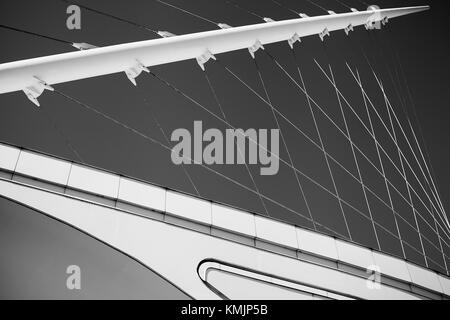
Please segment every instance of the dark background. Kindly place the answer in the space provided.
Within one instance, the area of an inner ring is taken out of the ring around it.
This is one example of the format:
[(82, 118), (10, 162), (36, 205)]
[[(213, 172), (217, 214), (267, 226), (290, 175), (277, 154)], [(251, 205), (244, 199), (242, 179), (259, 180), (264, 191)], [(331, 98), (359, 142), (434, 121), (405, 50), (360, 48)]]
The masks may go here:
[[(382, 8), (430, 4), (432, 10), (392, 20), (388, 28), (368, 34), (361, 26), (349, 38), (342, 32), (336, 32), (322, 44), (317, 36), (306, 38), (296, 49), (310, 95), (320, 104), (343, 131), (344, 125), (333, 88), (314, 63), (314, 58), (328, 71), (327, 64), (331, 63), (338, 86), (367, 125), (361, 93), (345, 66), (346, 62), (359, 71), (373, 102), (380, 108), (381, 117), (388, 121), (383, 98), (364, 56), (365, 52), (383, 82), (387, 93), (404, 126), (408, 128), (403, 107), (419, 133), (421, 126), (445, 207), (449, 204), (446, 196), (449, 190), (448, 105), (449, 71), (446, 1), (388, 1), (375, 3)], [(180, 167), (172, 165), (169, 152), (91, 113), (58, 95), (46, 92), (39, 98), (42, 108), (36, 108), (21, 92), (0, 95), (0, 140), (78, 161), (67, 142), (77, 151), (85, 163), (193, 194), (194, 190)], [(54, 86), (59, 90), (81, 100), (162, 142), (164, 138), (150, 114), (155, 114), (168, 136), (177, 127), (192, 130), (193, 120), (202, 120), (205, 128), (227, 129), (224, 125), (156, 80), (145, 76), (138, 78), (139, 90), (133, 87), (123, 73)], [(82, 9), (82, 30), (73, 32), (66, 28), (66, 4), (58, 0), (32, 1), (0, 1), (0, 23), (71, 41), (102, 46), (156, 38), (152, 33)], [(400, 242), (394, 236), (397, 232), (392, 212), (385, 204), (389, 202), (384, 181), (363, 157), (358, 154), (364, 182), (378, 197), (369, 194), (370, 206), (376, 222), (381, 248), (376, 243), (371, 222), (362, 216), (369, 213), (360, 187), (339, 165), (331, 164), (340, 196), (350, 204), (343, 207), (354, 241), (402, 257)], [(167, 30), (177, 35), (214, 29), (213, 25), (152, 1), (99, 1), (79, 1), (93, 8), (128, 19), (157, 30)], [(238, 128), (276, 128), (270, 109), (216, 64), (207, 64), (207, 70), (230, 122)], [(259, 166), (250, 167), (261, 192), (289, 209), (283, 208), (272, 202), (265, 202), (270, 216), (310, 228), (312, 224), (302, 216), (308, 216), (306, 205), (301, 196), (292, 169), (280, 164), (280, 173), (272, 177), (259, 177)], [(257, 59), (274, 105), (314, 141), (319, 142), (304, 96), (264, 54), (258, 52)], [(197, 166), (187, 168), (203, 197), (259, 213), (266, 214), (257, 196)], [(72, 51), (71, 46), (0, 28), (0, 63)], [(296, 167), (329, 190), (334, 190), (322, 153), (284, 121), (280, 120), (281, 126)], [(194, 60), (151, 68), (155, 73), (168, 80), (215, 113), (220, 114), (202, 73)], [(315, 221), (327, 227), (318, 230), (329, 233), (330, 228), (344, 237), (348, 236), (338, 201), (309, 180), (299, 176)], [(424, 265), (418, 234), (410, 226), (415, 224), (411, 210), (402, 198), (408, 198), (404, 182), (384, 158), (386, 174), (393, 182), (399, 192), (393, 196), (394, 208), (403, 218), (399, 223), (408, 259)], [(236, 26), (262, 22), (257, 18), (220, 0), (170, 0), (169, 2), (213, 20)], [(418, 194), (413, 200), (422, 217), (418, 220), (422, 232), (434, 245), (424, 244), (431, 268), (442, 271), (443, 257), (435, 247), (440, 244), (432, 228), (434, 221), (427, 209), (435, 213), (409, 169), (407, 175)], [(316, 113), (326, 150), (354, 176), (357, 172), (349, 144), (322, 114)], [(221, 61), (235, 71), (263, 96), (263, 92), (254, 64), (245, 50), (218, 56)], [(380, 168), (373, 142), (348, 108), (344, 106), (354, 141), (368, 157)], [(297, 18), (292, 13), (268, 0), (244, 0), (239, 3), (262, 16), (267, 16), (276, 20)], [(286, 42), (265, 46), (297, 80), (296, 67)], [(252, 184), (244, 166), (215, 166), (214, 169), (251, 188)], [(306, 1), (279, 0), (288, 7), (312, 16), (325, 13)], [(375, 121), (374, 126), (395, 164), (400, 167), (399, 156), (380, 122)], [(347, 12), (347, 8), (333, 0), (317, 0), (321, 6), (339, 12)], [(404, 140), (398, 140), (415, 170), (419, 172)], [(348, 4), (362, 11), (367, 7), (358, 1), (346, 0)], [(282, 148), (280, 158), (287, 159), (286, 149)]]

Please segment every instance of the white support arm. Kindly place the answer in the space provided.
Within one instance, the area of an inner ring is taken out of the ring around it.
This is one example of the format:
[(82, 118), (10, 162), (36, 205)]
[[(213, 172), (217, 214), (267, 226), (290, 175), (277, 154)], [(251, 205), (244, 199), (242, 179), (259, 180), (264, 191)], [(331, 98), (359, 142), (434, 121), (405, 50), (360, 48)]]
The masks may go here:
[(355, 27), (363, 25), (367, 26), (374, 22), (385, 22), (389, 19), (429, 9), (427, 6), (416, 7), (398, 8), (345, 13), (265, 23), (197, 33), (137, 42), (116, 45), (13, 62), (0, 65), (0, 94), (24, 90), (37, 85), (37, 79), (47, 85), (51, 85), (126, 71), (135, 66), (137, 61), (146, 67), (164, 64), (201, 57), (205, 52), (209, 52), (213, 55), (251, 47), (257, 40), (263, 45), (292, 39), (296, 34), (299, 38), (323, 33), (324, 31), (349, 30), (349, 26)]

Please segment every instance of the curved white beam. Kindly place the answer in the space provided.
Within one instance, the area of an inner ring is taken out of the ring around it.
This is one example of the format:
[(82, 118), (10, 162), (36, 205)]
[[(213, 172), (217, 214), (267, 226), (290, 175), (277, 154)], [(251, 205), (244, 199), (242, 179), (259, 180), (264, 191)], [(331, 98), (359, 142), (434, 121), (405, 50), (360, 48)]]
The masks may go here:
[(44, 88), (51, 88), (43, 85), (50, 85), (126, 71), (139, 66), (151, 66), (198, 58), (204, 55), (209, 50), (213, 54), (218, 54), (248, 48), (254, 45), (257, 40), (263, 45), (282, 41), (295, 40), (294, 36), (304, 37), (314, 35), (321, 35), (321, 39), (330, 31), (343, 30), (348, 33), (353, 27), (365, 25), (371, 22), (377, 22), (429, 9), (427, 6), (416, 7), (398, 8), (345, 13), (265, 23), (177, 36), (110, 46), (81, 51), (48, 56), (8, 63), (0, 64), (0, 94), (23, 90), (30, 99), (34, 99), (41, 94)]

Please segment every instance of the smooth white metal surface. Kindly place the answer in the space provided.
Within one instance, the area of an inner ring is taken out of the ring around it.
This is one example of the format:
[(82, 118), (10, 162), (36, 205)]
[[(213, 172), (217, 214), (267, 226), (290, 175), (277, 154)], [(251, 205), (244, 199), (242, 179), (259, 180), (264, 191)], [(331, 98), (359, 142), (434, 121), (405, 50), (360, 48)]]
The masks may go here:
[(131, 180), (127, 178), (121, 177), (120, 180), (119, 194), (118, 199), (123, 201), (141, 206), (147, 208), (163, 212), (166, 210), (165, 205), (166, 195), (166, 191), (165, 189), (153, 186), (143, 183)]
[(439, 276), (439, 280), (441, 285), (444, 292), (447, 296), (450, 296), (450, 279)]
[(74, 164), (72, 167), (68, 183), (68, 186), (79, 190), (83, 190), (102, 196), (108, 197), (113, 199), (117, 198), (119, 187), (119, 176), (118, 176), (101, 171), (78, 165)]
[(380, 268), (381, 273), (390, 275), (395, 278), (400, 279), (407, 282), (412, 282), (410, 274), (406, 262), (397, 258), (391, 257), (377, 252), (373, 252), (375, 263), (376, 266)]
[(256, 231), (256, 235), (258, 239), (264, 240), (268, 242), (277, 243), (291, 248), (298, 249), (298, 245), (296, 233), (294, 226), (283, 223), (265, 218), (260, 216), (255, 216)]
[(336, 240), (336, 244), (338, 255), (339, 261), (347, 263), (351, 265), (356, 266), (367, 269), (375, 265), (373, 254), (371, 250), (364, 248), (338, 240)]
[(20, 149), (0, 144), (0, 168), (11, 172), (14, 171), (19, 157), (20, 151)]
[(198, 199), (185, 195), (171, 191), (167, 191), (166, 196), (166, 211), (171, 214), (208, 225), (211, 225), (212, 221), (212, 203), (207, 201)]
[(152, 40), (122, 44), (19, 61), (0, 65), (0, 94), (17, 91), (36, 86), (39, 79), (50, 85), (127, 71), (138, 63), (148, 67), (196, 58), (201, 56), (208, 51), (215, 55), (222, 53), (249, 48), (258, 40), (262, 45), (283, 41), (288, 41), (296, 34), (301, 37), (321, 34), (325, 29), (329, 31), (344, 30), (350, 25), (356, 27), (372, 22), (377, 22), (430, 9), (427, 5), (419, 7), (411, 7), (363, 11), (279, 21), (197, 33)]
[[(287, 247), (331, 260), (344, 262), (366, 270), (372, 260), (375, 267), (379, 267), (381, 274), (410, 283), (415, 283), (420, 286), (449, 294), (449, 279), (430, 270), (423, 269), (413, 265), (410, 268), (404, 260), (373, 251), (373, 261), (370, 256), (371, 250), (328, 236), (299, 228), (289, 224), (258, 216), (209, 201), (166, 190), (157, 186), (112, 174), (48, 156), (0, 144), (0, 170), (25, 174), (32, 179), (38, 178), (49, 185), (37, 183), (37, 188), (60, 194), (51, 196), (45, 191), (37, 191), (27, 182), (20, 188), (21, 180), (13, 177), (6, 180), (0, 178), (0, 182), (10, 181), (15, 191), (9, 192), (10, 197), (25, 204), (35, 200), (38, 206), (35, 208), (47, 209), (46, 205), (52, 205), (55, 212), (61, 211), (57, 216), (75, 225), (83, 225), (96, 216), (102, 218), (105, 225), (93, 223), (88, 230), (96, 234), (101, 234), (103, 238), (113, 241), (120, 232), (120, 222), (114, 208), (115, 199), (121, 200), (133, 205), (159, 211), (165, 214), (205, 225), (211, 225), (226, 231), (272, 243), (276, 246)], [(53, 185), (66, 185), (62, 181), (68, 177), (67, 169), (71, 167), (69, 185), (79, 191), (75, 197), (85, 200), (72, 207), (75, 202), (69, 201), (66, 206), (64, 199), (73, 197), (70, 193), (65, 195), (63, 191), (54, 191)], [(92, 193), (109, 197), (113, 200), (108, 204), (97, 199), (90, 197)], [(18, 169), (14, 171), (21, 154), (25, 154)], [(253, 268), (261, 266), (257, 259), (255, 263), (247, 266)], [(108, 214), (101, 206), (106, 206), (111, 209)], [(54, 172), (50, 169), (55, 165), (59, 168)], [(277, 273), (268, 264), (267, 269)], [(136, 224), (136, 233), (141, 229)], [(129, 250), (134, 249), (131, 241)], [(414, 279), (410, 277), (410, 272), (414, 274)], [(78, 214), (70, 214), (71, 210)]]
[(334, 238), (326, 236), (305, 230), (298, 228), (296, 228), (297, 235), (299, 244), (299, 249), (302, 251), (329, 258), (333, 260), (338, 260), (338, 255), (337, 251), (336, 242)]
[(219, 228), (236, 232), (245, 235), (252, 237), (256, 237), (255, 220), (255, 215), (247, 213), (220, 205), (212, 204), (212, 225)]
[(323, 290), (338, 292), (344, 295), (366, 299), (419, 299), (414, 294), (390, 287), (382, 285), (379, 290), (372, 290), (368, 288), (366, 279), (336, 270), (316, 265), (293, 258), (225, 240), (201, 233), (105, 207), (23, 185), (0, 179), (0, 195), (10, 198), (72, 225), (140, 261), (174, 283), (180, 288), (197, 299), (215, 299), (219, 298), (202, 281), (197, 272), (198, 265), (207, 258), (222, 261), (264, 274), (268, 274)]
[(423, 287), (427, 288), (431, 288), (437, 292), (444, 292), (438, 278), (438, 275), (427, 270), (423, 268), (408, 263), (407, 265), (413, 282)]
[(71, 168), (71, 164), (65, 161), (59, 160), (52, 157), (48, 157), (25, 151), (21, 151), (17, 165), (16, 172), (31, 177), (65, 186), (67, 184)]

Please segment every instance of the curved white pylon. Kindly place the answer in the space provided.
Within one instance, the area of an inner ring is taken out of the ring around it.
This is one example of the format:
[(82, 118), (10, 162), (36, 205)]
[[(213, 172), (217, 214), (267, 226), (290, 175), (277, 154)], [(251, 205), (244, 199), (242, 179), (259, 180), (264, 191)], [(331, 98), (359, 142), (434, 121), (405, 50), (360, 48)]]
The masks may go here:
[(345, 13), (265, 23), (197, 33), (171, 37), (110, 46), (13, 62), (0, 65), (0, 94), (22, 90), (26, 92), (31, 90), (40, 84), (50, 85), (126, 71), (135, 66), (137, 62), (145, 66), (151, 66), (198, 58), (208, 51), (213, 55), (248, 48), (258, 41), (263, 45), (283, 41), (287, 41), (294, 36), (303, 37), (322, 34), (325, 30), (329, 32), (338, 30), (349, 31), (349, 26), (354, 27), (365, 25), (370, 28), (375, 22), (386, 23), (389, 19), (429, 9), (428, 5), (417, 7), (398, 8)]

